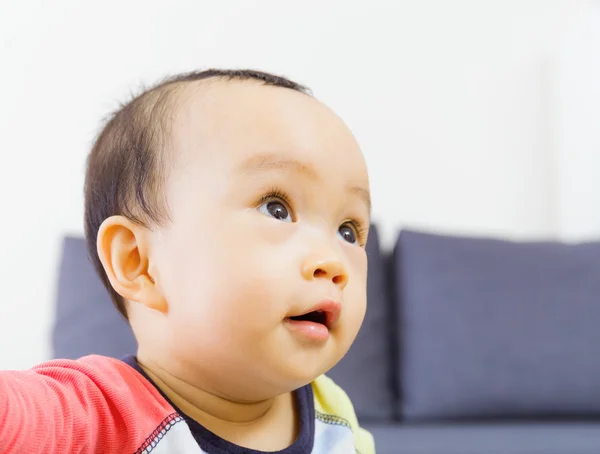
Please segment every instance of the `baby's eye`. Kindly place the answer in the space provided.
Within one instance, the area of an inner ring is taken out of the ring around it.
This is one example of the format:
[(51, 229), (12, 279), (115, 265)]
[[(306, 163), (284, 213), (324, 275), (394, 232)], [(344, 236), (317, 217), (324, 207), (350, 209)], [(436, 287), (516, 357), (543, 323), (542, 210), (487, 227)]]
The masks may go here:
[(285, 222), (292, 222), (292, 220), (289, 211), (285, 205), (280, 201), (276, 200), (272, 200), (259, 206), (258, 210), (262, 213), (266, 215)]
[(343, 240), (351, 244), (356, 244), (357, 240), (356, 235), (356, 233), (352, 226), (348, 224), (344, 224), (338, 229), (338, 233)]

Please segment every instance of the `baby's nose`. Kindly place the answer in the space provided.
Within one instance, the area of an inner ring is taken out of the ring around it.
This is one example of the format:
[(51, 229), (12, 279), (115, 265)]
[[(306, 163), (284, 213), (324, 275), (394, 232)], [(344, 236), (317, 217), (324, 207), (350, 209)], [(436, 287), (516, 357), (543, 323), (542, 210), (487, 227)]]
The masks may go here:
[(304, 278), (308, 280), (321, 279), (329, 279), (343, 290), (347, 284), (348, 280), (348, 273), (346, 267), (342, 261), (337, 259), (325, 259), (312, 256), (305, 260), (302, 267), (302, 274)]

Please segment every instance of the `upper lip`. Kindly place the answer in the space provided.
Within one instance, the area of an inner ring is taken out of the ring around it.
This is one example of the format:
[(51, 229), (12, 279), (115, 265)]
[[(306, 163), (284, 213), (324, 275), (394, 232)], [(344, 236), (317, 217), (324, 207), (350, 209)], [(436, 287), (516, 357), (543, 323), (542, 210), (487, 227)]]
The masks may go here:
[(304, 315), (308, 314), (312, 312), (320, 312), (325, 313), (326, 317), (326, 325), (328, 329), (332, 328), (339, 319), (341, 314), (342, 307), (341, 303), (332, 299), (328, 298), (321, 301), (317, 304), (308, 310), (295, 314), (294, 314), (289, 317), (300, 317)]

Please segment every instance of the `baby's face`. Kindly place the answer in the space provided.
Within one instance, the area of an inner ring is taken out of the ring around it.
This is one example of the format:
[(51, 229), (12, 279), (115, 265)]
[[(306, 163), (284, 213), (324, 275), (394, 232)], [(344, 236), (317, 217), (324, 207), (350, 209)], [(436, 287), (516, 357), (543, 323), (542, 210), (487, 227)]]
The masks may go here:
[(152, 234), (151, 268), (157, 285), (169, 304), (165, 327), (170, 333), (172, 362), (189, 381), (201, 376), (204, 384), (241, 399), (255, 399), (295, 389), (327, 371), (343, 357), (358, 333), (366, 308), (367, 259), (364, 247), (369, 223), (369, 185), (365, 163), (357, 143), (343, 122), (325, 106), (308, 96), (288, 89), (264, 86), (251, 82), (215, 82), (187, 88), (175, 116), (172, 146), (176, 153), (174, 167), (165, 189), (171, 222)]

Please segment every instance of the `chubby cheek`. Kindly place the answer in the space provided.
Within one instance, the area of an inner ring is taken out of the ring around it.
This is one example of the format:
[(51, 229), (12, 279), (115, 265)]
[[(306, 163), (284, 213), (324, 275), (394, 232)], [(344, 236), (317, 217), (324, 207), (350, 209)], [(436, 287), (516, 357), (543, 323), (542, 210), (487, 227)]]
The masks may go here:
[[(254, 236), (235, 231), (229, 233), (226, 229), (208, 241), (194, 253), (190, 253), (192, 247), (188, 244), (187, 259), (174, 266), (177, 275), (171, 279), (170, 298), (171, 314), (174, 323), (192, 333), (196, 330), (211, 336), (241, 341), (265, 335), (276, 324), (282, 320), (287, 310), (286, 288), (291, 284), (285, 274), (287, 269), (273, 247)], [(205, 337), (197, 332), (196, 336)]]

